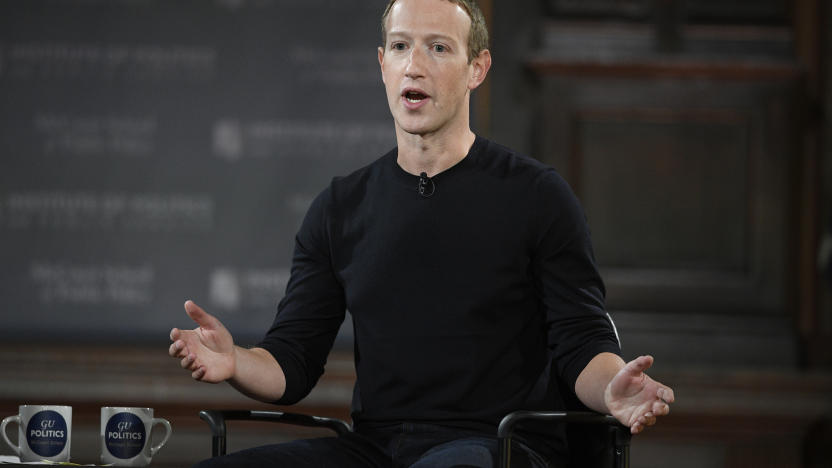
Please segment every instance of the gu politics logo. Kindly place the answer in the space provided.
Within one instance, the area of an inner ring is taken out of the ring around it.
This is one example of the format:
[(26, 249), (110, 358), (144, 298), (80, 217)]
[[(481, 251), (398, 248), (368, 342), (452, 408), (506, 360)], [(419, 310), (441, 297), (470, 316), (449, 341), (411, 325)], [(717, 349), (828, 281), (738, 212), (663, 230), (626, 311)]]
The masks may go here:
[(115, 457), (123, 459), (129, 459), (138, 455), (144, 447), (146, 438), (146, 434), (145, 427), (141, 419), (134, 414), (126, 412), (114, 414), (109, 420), (105, 429), (105, 444), (109, 452)]
[(30, 419), (26, 429), (26, 436), (29, 447), (35, 454), (45, 457), (52, 457), (57, 455), (62, 452), (67, 443), (67, 425), (65, 420), (62, 415), (55, 411), (45, 410), (37, 413)]

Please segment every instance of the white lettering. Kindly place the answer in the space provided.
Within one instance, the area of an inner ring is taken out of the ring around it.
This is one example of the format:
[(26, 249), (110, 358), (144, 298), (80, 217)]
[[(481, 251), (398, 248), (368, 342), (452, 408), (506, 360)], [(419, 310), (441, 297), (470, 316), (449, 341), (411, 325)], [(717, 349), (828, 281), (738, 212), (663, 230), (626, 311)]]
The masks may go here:
[(30, 431), (29, 437), (46, 438), (46, 437), (53, 438), (65, 438), (65, 431), (61, 430), (56, 430), (34, 429)]
[(108, 439), (123, 440), (143, 440), (143, 434), (139, 432), (114, 432), (110, 431), (112, 432), (108, 432)]

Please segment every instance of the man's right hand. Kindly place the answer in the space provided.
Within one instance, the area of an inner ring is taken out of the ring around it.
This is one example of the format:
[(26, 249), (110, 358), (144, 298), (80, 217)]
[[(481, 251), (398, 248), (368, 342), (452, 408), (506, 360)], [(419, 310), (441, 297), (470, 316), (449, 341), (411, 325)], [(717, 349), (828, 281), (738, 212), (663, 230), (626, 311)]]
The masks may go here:
[(206, 312), (192, 301), (188, 300), (184, 305), (186, 314), (199, 326), (192, 330), (181, 330), (177, 328), (172, 329), (170, 335), (172, 343), (169, 349), (169, 356), (181, 359), (180, 363), (183, 368), (189, 370), (195, 380), (213, 383), (218, 383), (229, 379), (235, 374), (235, 347), (231, 334), (219, 320)]

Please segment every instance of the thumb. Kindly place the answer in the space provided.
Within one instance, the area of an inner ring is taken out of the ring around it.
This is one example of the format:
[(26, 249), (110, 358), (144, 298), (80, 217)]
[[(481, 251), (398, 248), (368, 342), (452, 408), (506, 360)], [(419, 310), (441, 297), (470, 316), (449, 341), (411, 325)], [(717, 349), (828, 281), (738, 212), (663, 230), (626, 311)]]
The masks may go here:
[(212, 330), (219, 328), (219, 321), (213, 316), (209, 314), (191, 300), (185, 301), (184, 307), (187, 314), (196, 324), (205, 329)]
[(626, 364), (625, 368), (628, 373), (632, 375), (636, 375), (640, 374), (652, 366), (654, 359), (651, 355), (647, 355), (645, 356), (641, 356), (631, 361)]

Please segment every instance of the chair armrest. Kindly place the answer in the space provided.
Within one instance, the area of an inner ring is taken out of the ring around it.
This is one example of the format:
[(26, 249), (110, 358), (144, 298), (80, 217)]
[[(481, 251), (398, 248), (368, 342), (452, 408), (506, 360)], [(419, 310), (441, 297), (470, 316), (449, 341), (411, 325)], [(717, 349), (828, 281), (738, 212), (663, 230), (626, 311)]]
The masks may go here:
[(224, 455), (226, 451), (226, 421), (231, 420), (261, 421), (282, 423), (301, 426), (329, 428), (339, 435), (352, 432), (351, 426), (346, 422), (340, 419), (277, 411), (228, 410), (203, 410), (198, 414), (209, 426), (212, 433), (212, 456)]
[(497, 432), (499, 443), (498, 449), (501, 468), (510, 468), (511, 444), (511, 438), (518, 423), (531, 420), (542, 421), (547, 421), (566, 424), (577, 424), (608, 425), (612, 434), (614, 450), (614, 467), (619, 468), (627, 468), (629, 464), (629, 448), (631, 436), (630, 429), (622, 424), (612, 416), (593, 412), (577, 411), (563, 411), (559, 412), (547, 411), (535, 411), (519, 410), (508, 414), (500, 422)]

